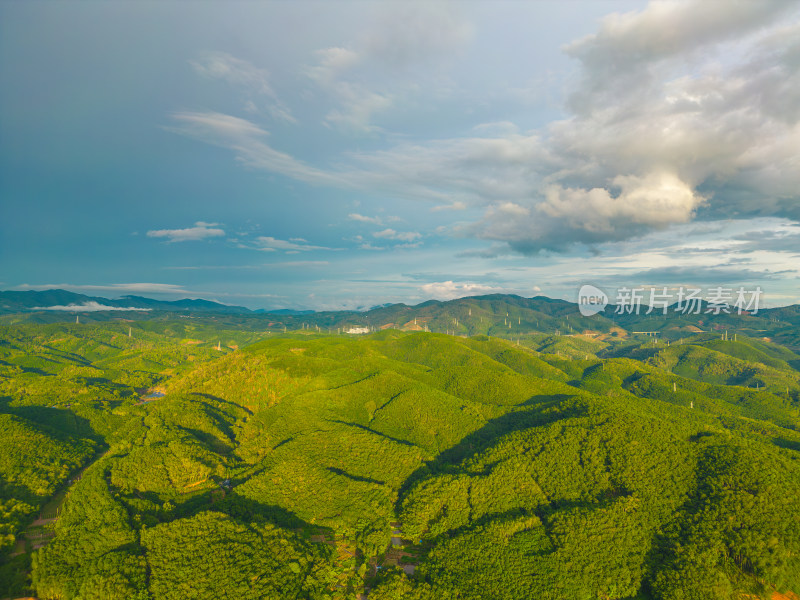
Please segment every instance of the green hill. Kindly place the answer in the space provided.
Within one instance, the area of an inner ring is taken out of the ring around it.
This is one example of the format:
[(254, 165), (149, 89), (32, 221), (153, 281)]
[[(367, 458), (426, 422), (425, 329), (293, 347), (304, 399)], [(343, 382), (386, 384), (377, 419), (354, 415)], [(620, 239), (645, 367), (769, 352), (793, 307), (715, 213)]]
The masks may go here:
[[(0, 417), (5, 546), (0, 547), (0, 595), (34, 593), (40, 599), (251, 598), (352, 599), (369, 587), (369, 598), (583, 598), (650, 599), (770, 597), (772, 590), (800, 592), (800, 382), (792, 349), (743, 335), (733, 343), (713, 334), (686, 334), (682, 343), (660, 343), (619, 330), (618, 335), (567, 335), (584, 324), (567, 314), (567, 302), (486, 297), (413, 308), (430, 313), (427, 328), (450, 319), (456, 334), (476, 330), (475, 337), (389, 329), (365, 336), (329, 335), (310, 327), (296, 331), (235, 329), (229, 319), (138, 320), (134, 323), (21, 325), (0, 328)], [(488, 318), (507, 308), (512, 323), (551, 319), (561, 332), (524, 332), (516, 340), (486, 335)], [(42, 548), (10, 558), (11, 549), (43, 506), (58, 507)], [(377, 308), (386, 318), (411, 314), (406, 306)], [(82, 468), (82, 477), (67, 487), (67, 480)]]

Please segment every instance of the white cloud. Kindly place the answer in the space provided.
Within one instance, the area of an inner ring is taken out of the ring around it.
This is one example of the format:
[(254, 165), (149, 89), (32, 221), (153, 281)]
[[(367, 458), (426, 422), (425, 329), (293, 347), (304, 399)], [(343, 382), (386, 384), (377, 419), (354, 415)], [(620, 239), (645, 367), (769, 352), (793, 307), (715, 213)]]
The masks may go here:
[(269, 83), (269, 76), (266, 70), (258, 68), (249, 62), (221, 52), (215, 52), (206, 54), (198, 60), (189, 62), (198, 74), (211, 79), (219, 79), (241, 87), (247, 92), (249, 96), (245, 103), (245, 109), (249, 112), (258, 112), (258, 106), (254, 98), (259, 97), (267, 99), (267, 110), (274, 118), (292, 123), (297, 122), (288, 109), (279, 99)]
[(272, 263), (261, 265), (265, 268), (286, 268), (290, 269), (297, 268), (318, 268), (327, 266), (331, 263), (327, 261), (284, 261), (286, 262)]
[(536, 190), (536, 164), (543, 168), (552, 162), (538, 134), (509, 136), (505, 138), (463, 138), (435, 141), (424, 144), (400, 144), (388, 150), (348, 154), (352, 164), (337, 171), (315, 168), (273, 148), (265, 142), (268, 133), (250, 121), (221, 113), (186, 113), (172, 115), (179, 124), (168, 130), (232, 150), (240, 161), (247, 166), (281, 174), (307, 183), (374, 192), (378, 191), (400, 197), (445, 202), (453, 209), (505, 199), (529, 199)]
[(219, 224), (197, 221), (193, 227), (182, 229), (174, 229), (152, 230), (148, 231), (146, 236), (156, 238), (166, 238), (168, 242), (200, 241), (208, 238), (224, 236), (225, 234), (224, 230), (214, 227)]
[(386, 67), (396, 69), (407, 69), (411, 67), (441, 60), (461, 51), (471, 40), (473, 33), (473, 27), (460, 13), (460, 8), (456, 2), (431, 1), (423, 3), (390, 3), (381, 6), (381, 11), (371, 30), (367, 34), (363, 43), (364, 51), (370, 58), (378, 61)]
[[(333, 46), (316, 51), (317, 62), (306, 69), (306, 74), (334, 105), (325, 116), (325, 123), (353, 133), (372, 134), (384, 131), (373, 122), (380, 115), (407, 104), (422, 90), (441, 86), (442, 77), (436, 71), (441, 62), (464, 48), (471, 38), (472, 30), (468, 22), (460, 16), (458, 4), (450, 2), (427, 2), (423, 3), (377, 5), (376, 17), (367, 27), (362, 35), (352, 41), (351, 47)], [(433, 71), (436, 75), (424, 78), (425, 71)]]
[(388, 228), (381, 231), (373, 233), (372, 235), (377, 238), (409, 242), (412, 242), (421, 237), (421, 234), (416, 232), (399, 232), (389, 228)]
[(357, 52), (343, 48), (333, 47), (318, 51), (319, 63), (307, 70), (307, 75), (327, 94), (336, 101), (338, 107), (330, 110), (324, 119), (327, 123), (336, 125), (344, 129), (362, 133), (379, 131), (371, 122), (374, 115), (391, 107), (393, 103), (391, 95), (385, 92), (381, 93), (371, 90), (365, 85), (357, 81), (347, 81), (344, 75), (361, 61), (361, 57)]
[(486, 285), (466, 282), (443, 281), (445, 282), (435, 282), (424, 284), (420, 288), (424, 296), (439, 299), (451, 299), (473, 295), (478, 295), (503, 292), (502, 288), (494, 287)]
[(79, 312), (115, 311), (150, 311), (150, 308), (124, 307), (118, 307), (99, 304), (97, 301), (89, 301), (79, 305), (74, 304), (68, 305), (58, 305), (46, 307), (34, 307), (30, 310), (58, 311)]
[(610, 14), (602, 20), (599, 31), (567, 45), (565, 51), (590, 67), (589, 75), (596, 76), (603, 74), (615, 77), (640, 65), (647, 65), (659, 60), (684, 56), (696, 49), (751, 34), (783, 13), (793, 9), (791, 3), (783, 0), (763, 0), (759, 2), (678, 2), (670, 0), (653, 0), (644, 10)]
[[(476, 223), (459, 223), (449, 229), (457, 234), (505, 243), (521, 253), (566, 249), (576, 244), (598, 245), (631, 238), (698, 219), (713, 220), (776, 216), (800, 221), (800, 42), (797, 3), (781, 2), (653, 2), (641, 11), (608, 16), (595, 33), (567, 45), (564, 50), (579, 63), (580, 72), (567, 102), (568, 116), (537, 131), (521, 132), (513, 122), (479, 124), (469, 137), (398, 143), (387, 148), (345, 153), (336, 170), (312, 167), (269, 146), (267, 132), (248, 121), (217, 113), (179, 113), (176, 131), (231, 149), (244, 164), (311, 183), (402, 198), (430, 201), (435, 211), (475, 209), (484, 214)], [(422, 29), (405, 29), (405, 23), (388, 21), (352, 41), (352, 47), (332, 47), (320, 52), (307, 74), (333, 101), (327, 120), (365, 131), (375, 130), (375, 116), (402, 103), (411, 88), (387, 82), (401, 70), (418, 68), (426, 54), (445, 53), (469, 37), (445, 35), (442, 47)], [(383, 226), (376, 218), (352, 213), (351, 219)], [(379, 78), (377, 66), (385, 67), (386, 79)]]
[(466, 210), (467, 206), (464, 202), (458, 201), (454, 201), (453, 203), (444, 205), (439, 205), (432, 208), (431, 210), (435, 212), (448, 210), (457, 211)]
[(547, 240), (554, 249), (559, 247), (559, 236), (568, 231), (585, 233), (581, 240), (587, 242), (626, 238), (643, 227), (659, 229), (673, 224), (689, 222), (703, 199), (687, 184), (670, 173), (651, 173), (644, 177), (628, 176), (616, 176), (609, 187), (619, 189), (619, 193), (613, 196), (606, 188), (567, 188), (554, 184), (546, 189), (544, 201), (536, 205), (535, 215), (528, 222), (517, 220), (530, 214), (525, 208), (507, 203), (498, 207), (497, 211), (503, 219), (510, 218), (522, 224), (520, 239), (524, 241), (537, 226), (536, 222), (545, 216), (545, 225), (550, 231), (541, 230), (536, 232), (540, 241)]
[(326, 121), (346, 129), (367, 133), (380, 130), (376, 126), (369, 124), (374, 114), (392, 107), (393, 101), (390, 96), (368, 91), (362, 87), (349, 84), (339, 84), (338, 91), (342, 99), (343, 108), (332, 110), (326, 117)]
[(770, 1), (766, 2), (652, 2), (644, 11), (608, 16), (598, 32), (568, 46), (566, 51), (581, 62), (582, 77), (569, 102), (575, 116), (550, 127), (550, 145), (561, 166), (552, 177), (588, 188), (604, 185), (618, 176), (643, 176), (656, 169), (669, 170), (690, 186), (715, 189), (740, 188), (746, 192), (744, 202), (731, 202), (730, 194), (717, 194), (708, 202), (711, 212), (752, 211), (758, 198), (771, 195), (767, 210), (792, 210), (787, 201), (797, 188), (796, 152), (788, 149), (799, 141), (798, 128), (800, 85), (796, 56), (800, 29), (794, 22), (794, 36), (776, 35), (788, 28), (778, 19), (791, 10), (797, 16), (797, 3)]
[(284, 153), (275, 150), (264, 141), (268, 136), (268, 132), (249, 121), (234, 116), (213, 112), (180, 112), (173, 115), (178, 125), (166, 128), (170, 131), (208, 143), (232, 150), (243, 164), (253, 168), (262, 169), (291, 177), (295, 179), (311, 183), (332, 185), (338, 187), (351, 187), (350, 183), (338, 175), (314, 168)]
[[(298, 243), (298, 241), (287, 240), (283, 240), (268, 236), (260, 236), (256, 239), (257, 249), (264, 251), (275, 251), (280, 250), (288, 252), (308, 251), (317, 250), (332, 250), (332, 248), (312, 245), (306, 243)], [(293, 238), (293, 240), (298, 240), (302, 242), (306, 241), (298, 238)]]
[(511, 216), (522, 217), (530, 215), (530, 209), (526, 207), (520, 205), (513, 202), (504, 202), (496, 206), (496, 210)]
[[(236, 265), (201, 265), (179, 266), (169, 266), (163, 268), (169, 270), (226, 270), (256, 270), (289, 268), (320, 267), (329, 265), (329, 261), (286, 261), (284, 262), (279, 262), (252, 264)], [(239, 296), (239, 294), (233, 294), (232, 295)]]
[(567, 52), (581, 61), (583, 75), (569, 101), (573, 116), (551, 124), (541, 134), (538, 160), (532, 157), (528, 167), (514, 171), (510, 160), (504, 160), (502, 170), (507, 200), (530, 211), (530, 215), (503, 210), (501, 200), (484, 193), (478, 201), (489, 205), (479, 223), (457, 226), (459, 234), (506, 242), (518, 251), (529, 253), (543, 249), (562, 250), (578, 242), (591, 245), (629, 238), (696, 218), (713, 219), (776, 215), (800, 220), (800, 164), (796, 150), (800, 145), (800, 67), (798, 59), (800, 25), (768, 25), (792, 7), (786, 2), (728, 3), (653, 2), (644, 11), (607, 17), (598, 33), (567, 46)]
[(337, 47), (331, 47), (317, 51), (318, 62), (315, 66), (308, 68), (307, 75), (313, 80), (322, 85), (330, 85), (338, 79), (342, 74), (356, 66), (361, 60), (361, 56), (356, 52), (347, 48)]
[(378, 251), (386, 250), (387, 248), (386, 247), (376, 246), (369, 242), (365, 242), (365, 243), (360, 244), (359, 249), (363, 250)]
[(362, 56), (353, 50), (337, 47), (331, 47), (317, 52), (319, 63), (307, 69), (307, 75), (327, 94), (337, 102), (338, 108), (331, 109), (325, 118), (326, 122), (354, 131), (365, 133), (379, 130), (370, 123), (374, 114), (392, 106), (392, 99), (389, 94), (372, 91), (361, 82), (346, 80), (347, 73), (362, 61)]
[(379, 217), (375, 216), (376, 217), (371, 217), (363, 215), (356, 213), (352, 213), (348, 215), (349, 219), (361, 222), (369, 223), (377, 225), (382, 225), (382, 221)]
[(514, 135), (519, 133), (519, 127), (515, 124), (509, 121), (500, 121), (496, 122), (483, 123), (475, 126), (472, 129), (477, 132), (486, 134), (487, 136), (492, 135), (499, 137), (509, 135)]

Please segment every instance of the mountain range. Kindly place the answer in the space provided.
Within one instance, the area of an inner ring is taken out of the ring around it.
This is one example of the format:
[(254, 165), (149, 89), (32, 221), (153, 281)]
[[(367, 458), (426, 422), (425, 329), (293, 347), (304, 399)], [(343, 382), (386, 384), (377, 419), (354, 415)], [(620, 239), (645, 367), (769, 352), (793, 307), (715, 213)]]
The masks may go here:
[(674, 333), (706, 331), (747, 330), (749, 334), (788, 333), (800, 324), (800, 304), (740, 313), (732, 307), (716, 313), (706, 301), (701, 301), (696, 311), (683, 312), (677, 304), (672, 304), (664, 315), (657, 310), (648, 315), (644, 304), (641, 310), (628, 313), (611, 304), (600, 314), (583, 316), (575, 303), (543, 296), (528, 298), (510, 294), (472, 296), (446, 301), (430, 300), (411, 306), (402, 303), (378, 305), (367, 310), (316, 311), (292, 309), (258, 310), (201, 299), (159, 300), (133, 295), (113, 299), (76, 293), (60, 289), (43, 291), (0, 291), (0, 315), (15, 315), (15, 322), (57, 322), (65, 320), (64, 314), (77, 315), (86, 322), (115, 320), (122, 316), (129, 320), (169, 318), (177, 314), (199, 318), (205, 315), (231, 319), (231, 323), (261, 329), (273, 325), (289, 328), (346, 329), (350, 327), (366, 327), (373, 330), (389, 328), (446, 332), (462, 335), (486, 334), (509, 337), (532, 331), (568, 335), (588, 332), (610, 334), (619, 328), (632, 331), (663, 332), (668, 330)]

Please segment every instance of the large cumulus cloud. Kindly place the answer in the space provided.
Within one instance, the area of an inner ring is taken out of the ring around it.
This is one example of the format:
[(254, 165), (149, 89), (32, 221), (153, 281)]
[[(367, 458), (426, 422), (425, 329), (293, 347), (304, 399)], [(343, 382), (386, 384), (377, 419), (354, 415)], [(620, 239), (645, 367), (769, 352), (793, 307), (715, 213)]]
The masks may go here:
[[(448, 229), (459, 235), (501, 242), (520, 252), (559, 251), (581, 244), (591, 246), (627, 239), (691, 221), (769, 216), (800, 220), (800, 2), (777, 1), (751, 2), (652, 2), (642, 11), (609, 15), (595, 33), (567, 44), (563, 51), (577, 62), (578, 74), (564, 102), (565, 116), (537, 130), (522, 132), (512, 123), (501, 129), (479, 125), (464, 137), (397, 142), (398, 137), (387, 137), (384, 146), (342, 153), (332, 168), (315, 168), (271, 147), (266, 131), (242, 119), (214, 113), (181, 113), (173, 130), (230, 148), (247, 164), (320, 185), (362, 190), (383, 197), (411, 198), (459, 209), (460, 221)], [(318, 81), (338, 81), (360, 54), (328, 49), (323, 67), (311, 71)], [(386, 48), (376, 42), (366, 47), (386, 61), (407, 64), (414, 56), (384, 56)], [(367, 79), (359, 83), (357, 98), (364, 100), (375, 92)], [(367, 40), (383, 40), (377, 33)], [(469, 36), (458, 34), (459, 44)], [(329, 75), (335, 64), (338, 76)]]
[(624, 239), (691, 220), (771, 215), (800, 219), (800, 75), (800, 25), (785, 21), (797, 3), (693, 3), (653, 2), (645, 11), (607, 17), (597, 33), (568, 45), (565, 51), (581, 62), (581, 79), (568, 100), (571, 117), (551, 124), (542, 141), (547, 158), (530, 177), (530, 197), (514, 201), (528, 211), (503, 211), (503, 203), (492, 202), (481, 221), (465, 229), (472, 235), (508, 242), (513, 248), (525, 252)]

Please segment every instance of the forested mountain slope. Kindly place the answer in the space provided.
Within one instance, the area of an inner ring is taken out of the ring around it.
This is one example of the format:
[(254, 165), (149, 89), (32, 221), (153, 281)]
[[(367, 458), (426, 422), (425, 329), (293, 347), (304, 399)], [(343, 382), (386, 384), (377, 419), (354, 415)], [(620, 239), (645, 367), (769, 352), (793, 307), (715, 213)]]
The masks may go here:
[[(105, 323), (112, 327), (122, 320), (171, 335), (200, 336), (226, 330), (229, 343), (242, 344), (232, 339), (246, 336), (250, 343), (267, 333), (302, 330), (337, 333), (363, 327), (373, 331), (390, 328), (405, 331), (424, 331), (473, 336), (486, 335), (522, 342), (532, 347), (554, 338), (572, 336), (618, 342), (622, 338), (637, 332), (656, 332), (661, 339), (674, 341), (701, 332), (718, 337), (726, 332), (732, 337), (738, 333), (751, 339), (764, 338), (800, 350), (800, 305), (744, 311), (732, 306), (711, 306), (704, 301), (692, 306), (672, 304), (663, 315), (661, 309), (649, 311), (645, 301), (634, 311), (631, 306), (609, 304), (601, 313), (583, 317), (575, 303), (543, 296), (528, 298), (510, 294), (495, 294), (467, 297), (444, 301), (431, 300), (412, 306), (400, 303), (359, 310), (320, 311), (300, 310), (252, 311), (245, 308), (189, 299), (167, 302), (132, 296), (114, 300), (84, 296), (63, 290), (36, 291), (0, 291), (0, 324), (57, 323), (77, 317), (81, 323)], [(576, 340), (570, 346), (577, 356), (584, 347), (583, 340)], [(97, 305), (81, 310), (88, 303)], [(55, 305), (60, 310), (45, 310)], [(108, 306), (115, 310), (98, 310)]]
[[(197, 344), (171, 329), (168, 321), (138, 322), (131, 338), (123, 325), (28, 325), (3, 329), (0, 423), (8, 433), (1, 442), (5, 538), (1, 593), (23, 592), (26, 569), (38, 598), (353, 598), (367, 590), (370, 598), (649, 598), (656, 599), (769, 597), (773, 590), (800, 593), (800, 411), (797, 355), (788, 348), (742, 335), (734, 343), (709, 334), (688, 335), (668, 346), (650, 339), (532, 336), (518, 344), (488, 336), (463, 337), (389, 330), (358, 338), (303, 331), (276, 334), (236, 350), (212, 344), (213, 326)], [(81, 477), (69, 487), (45, 545), (10, 558), (15, 539), (64, 481), (85, 467)]]

